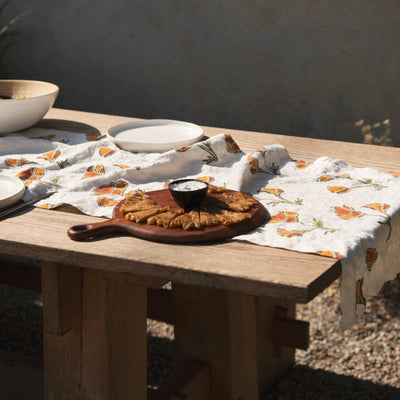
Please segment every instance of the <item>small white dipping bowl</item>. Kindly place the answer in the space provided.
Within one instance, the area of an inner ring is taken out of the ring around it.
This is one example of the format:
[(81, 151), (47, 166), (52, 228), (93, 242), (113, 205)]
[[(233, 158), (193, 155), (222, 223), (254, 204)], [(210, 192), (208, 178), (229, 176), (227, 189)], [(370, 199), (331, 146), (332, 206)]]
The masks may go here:
[[(0, 133), (10, 133), (19, 131), (30, 127), (37, 123), (48, 111), (53, 105), (59, 92), (59, 87), (54, 84), (45, 82), (28, 80), (0, 80), (0, 98), (3, 98), (0, 103)], [(2, 97), (4, 96), (11, 97), (11, 100)]]

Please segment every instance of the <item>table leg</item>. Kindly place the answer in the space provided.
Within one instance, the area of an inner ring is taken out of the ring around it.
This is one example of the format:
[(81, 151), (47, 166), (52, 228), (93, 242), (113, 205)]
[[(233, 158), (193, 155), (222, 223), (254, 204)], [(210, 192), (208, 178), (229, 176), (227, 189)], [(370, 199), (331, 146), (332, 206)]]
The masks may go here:
[(125, 399), (146, 399), (146, 319), (147, 287), (118, 280), (107, 280), (101, 271), (80, 268), (54, 263), (42, 262), (42, 285), (44, 328), (45, 400), (94, 399), (98, 400)]
[[(258, 400), (260, 395), (264, 393), (272, 383), (284, 374), (294, 363), (294, 348), (290, 347), (294, 341), (296, 345), (302, 346), (307, 337), (308, 324), (293, 319), (295, 311), (295, 304), (283, 304), (264, 298), (218, 290), (186, 285), (173, 284), (175, 330), (175, 344), (178, 370), (183, 367), (188, 360), (199, 360), (210, 364), (212, 400)], [(279, 338), (282, 333), (280, 330), (282, 326), (293, 330), (301, 339), (286, 338), (282, 343)]]

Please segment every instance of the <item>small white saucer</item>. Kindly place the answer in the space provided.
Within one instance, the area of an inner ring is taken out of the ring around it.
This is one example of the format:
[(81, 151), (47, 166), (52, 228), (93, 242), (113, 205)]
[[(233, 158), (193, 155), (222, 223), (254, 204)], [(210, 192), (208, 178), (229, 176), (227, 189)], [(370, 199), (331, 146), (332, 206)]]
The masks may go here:
[(161, 119), (132, 121), (116, 125), (109, 128), (106, 133), (107, 137), (119, 147), (125, 150), (141, 152), (162, 152), (189, 145), (198, 141), (203, 137), (204, 132), (202, 128), (197, 125), (191, 123), (180, 121)]
[(25, 190), (25, 186), (23, 182), (19, 179), (14, 177), (4, 176), (0, 176), (0, 209), (5, 208), (15, 203), (23, 197)]

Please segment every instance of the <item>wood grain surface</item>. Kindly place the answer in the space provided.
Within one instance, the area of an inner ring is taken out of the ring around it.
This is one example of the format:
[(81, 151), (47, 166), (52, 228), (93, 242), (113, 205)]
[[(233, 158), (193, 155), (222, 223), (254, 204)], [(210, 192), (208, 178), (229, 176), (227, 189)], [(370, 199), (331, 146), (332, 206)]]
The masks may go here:
[[(147, 241), (134, 237), (125, 237), (110, 235), (104, 240), (92, 240), (88, 242), (77, 242), (69, 239), (66, 232), (73, 225), (98, 222), (104, 219), (83, 215), (68, 207), (61, 207), (55, 210), (29, 209), (0, 222), (0, 252), (12, 255), (23, 255), (36, 259), (68, 263), (113, 272), (121, 272), (141, 277), (173, 281), (178, 283), (194, 285), (299, 302), (308, 302), (340, 276), (341, 266), (338, 260), (311, 254), (301, 253), (236, 241), (228, 241), (209, 244), (170, 244)], [(230, 134), (244, 152), (252, 152), (263, 146), (276, 143), (284, 145), (293, 159), (311, 161), (321, 156), (339, 158), (356, 167), (369, 166), (383, 171), (400, 169), (400, 149), (396, 148), (323, 140), (257, 132), (249, 132), (222, 128), (204, 127), (206, 137), (224, 133)], [(108, 127), (134, 118), (57, 109), (53, 108), (38, 126), (88, 133), (104, 133)]]

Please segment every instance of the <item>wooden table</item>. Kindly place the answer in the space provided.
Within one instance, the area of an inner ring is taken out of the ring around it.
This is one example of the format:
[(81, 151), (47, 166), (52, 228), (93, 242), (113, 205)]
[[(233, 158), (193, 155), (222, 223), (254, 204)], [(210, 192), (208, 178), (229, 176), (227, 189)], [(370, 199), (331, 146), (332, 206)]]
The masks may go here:
[[(20, 255), (41, 261), (44, 322), (45, 399), (144, 399), (148, 398), (236, 400), (255, 400), (294, 363), (294, 347), (307, 348), (308, 323), (295, 320), (295, 303), (307, 303), (340, 276), (340, 262), (330, 258), (237, 242), (196, 245), (173, 245), (152, 242), (126, 236), (114, 236), (86, 242), (73, 242), (65, 234), (70, 226), (100, 220), (73, 211), (68, 206), (55, 210), (33, 209), (0, 221), (0, 254)], [(381, 170), (400, 169), (400, 149), (260, 133), (204, 127), (206, 135), (211, 136), (222, 132), (231, 134), (244, 152), (251, 152), (263, 145), (282, 143), (293, 158), (310, 161), (322, 155), (340, 158), (354, 166), (371, 166)], [(148, 288), (160, 288), (171, 281), (178, 371), (176, 379), (164, 385), (158, 393), (148, 393), (146, 386), (146, 311)], [(129, 118), (56, 109), (52, 109), (39, 126), (84, 132), (104, 132), (108, 126), (129, 120)]]

